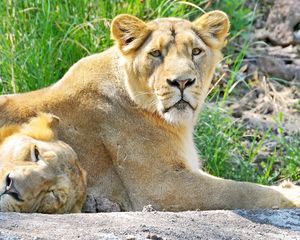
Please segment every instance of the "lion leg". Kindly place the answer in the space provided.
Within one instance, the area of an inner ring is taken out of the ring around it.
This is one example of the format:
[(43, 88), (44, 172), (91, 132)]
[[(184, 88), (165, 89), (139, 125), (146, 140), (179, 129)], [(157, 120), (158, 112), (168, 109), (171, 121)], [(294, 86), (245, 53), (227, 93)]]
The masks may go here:
[[(289, 187), (282, 186), (276, 187), (271, 187), (245, 182), (240, 182), (231, 180), (227, 180), (215, 177), (201, 171), (197, 172), (192, 172), (186, 169), (174, 170), (165, 170), (158, 174), (150, 176), (144, 176), (144, 179), (148, 179), (147, 187), (144, 183), (134, 182), (130, 182), (131, 200), (133, 203), (135, 210), (141, 210), (143, 206), (151, 204), (155, 209), (160, 210), (175, 211), (194, 210), (198, 209), (203, 210), (221, 209), (254, 208), (273, 208), (296, 207), (300, 207), (300, 187), (291, 184)], [(139, 187), (144, 185), (144, 188)]]

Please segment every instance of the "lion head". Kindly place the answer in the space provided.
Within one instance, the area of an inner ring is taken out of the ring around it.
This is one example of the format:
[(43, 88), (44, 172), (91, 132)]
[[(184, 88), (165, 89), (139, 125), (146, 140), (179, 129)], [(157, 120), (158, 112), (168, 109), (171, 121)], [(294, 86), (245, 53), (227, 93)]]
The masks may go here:
[(31, 119), (29, 122), (22, 125), (11, 125), (0, 128), (0, 211), (55, 213), (80, 212), (82, 206), (85, 199), (86, 183), (86, 176), (85, 172), (79, 165), (77, 161), (77, 156), (73, 149), (65, 143), (57, 140), (54, 128), (59, 122), (58, 118), (49, 114), (41, 113), (36, 117)]
[(143, 108), (158, 114), (169, 123), (179, 123), (188, 122), (194, 119), (201, 107), (209, 89), (210, 83), (216, 66), (222, 55), (220, 51), (224, 44), (225, 39), (229, 29), (229, 21), (227, 15), (220, 11), (213, 11), (203, 15), (199, 18), (192, 22), (183, 19), (175, 18), (162, 18), (146, 23), (139, 19), (133, 16), (125, 14), (119, 15), (113, 20), (111, 28), (112, 36), (116, 42), (123, 58), (127, 76), (126, 85), (129, 94), (133, 101)]

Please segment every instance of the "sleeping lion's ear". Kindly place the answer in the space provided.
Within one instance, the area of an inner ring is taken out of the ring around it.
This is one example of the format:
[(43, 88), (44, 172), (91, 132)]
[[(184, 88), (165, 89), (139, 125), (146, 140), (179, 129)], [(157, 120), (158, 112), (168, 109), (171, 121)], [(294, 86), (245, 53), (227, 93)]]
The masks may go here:
[(111, 32), (112, 38), (116, 41), (119, 48), (123, 54), (127, 54), (139, 47), (143, 42), (150, 32), (150, 30), (147, 26), (147, 24), (138, 18), (131, 15), (125, 14), (121, 14), (114, 18), (112, 22), (111, 28)]
[(38, 140), (48, 141), (52, 140), (56, 138), (56, 127), (58, 126), (59, 122), (60, 121), (58, 117), (54, 115), (46, 113), (40, 113), (35, 117), (31, 118), (28, 123), (23, 124), (20, 130), (20, 133), (27, 135)]
[(193, 22), (193, 28), (205, 43), (212, 48), (214, 48), (219, 49), (223, 47), (225, 39), (228, 33), (230, 27), (230, 23), (228, 17), (224, 12), (216, 10), (217, 11), (212, 11), (205, 14), (200, 17)]

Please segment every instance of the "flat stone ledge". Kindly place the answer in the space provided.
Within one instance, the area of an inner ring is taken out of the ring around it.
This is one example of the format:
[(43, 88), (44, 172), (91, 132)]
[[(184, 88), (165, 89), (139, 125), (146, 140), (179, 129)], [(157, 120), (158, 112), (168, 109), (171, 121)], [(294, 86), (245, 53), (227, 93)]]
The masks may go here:
[(81, 214), (49, 215), (39, 214), (0, 213), (0, 240), (7, 240), (34, 239), (36, 240), (49, 239), (105, 239), (114, 240), (125, 239), (129, 240), (152, 239), (190, 239), (227, 239), (278, 239), (291, 240), (300, 239), (300, 209), (282, 209), (280, 210), (258, 210), (210, 211), (192, 211), (175, 213), (167, 212), (132, 212)]

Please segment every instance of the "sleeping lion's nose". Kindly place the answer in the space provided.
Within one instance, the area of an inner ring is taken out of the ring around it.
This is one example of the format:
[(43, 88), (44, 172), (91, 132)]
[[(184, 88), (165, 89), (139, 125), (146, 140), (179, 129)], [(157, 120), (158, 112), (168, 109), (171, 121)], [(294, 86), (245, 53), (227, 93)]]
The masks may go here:
[(16, 200), (19, 201), (24, 201), (21, 198), (20, 194), (17, 190), (14, 185), (14, 180), (10, 175), (9, 173), (6, 177), (6, 183), (5, 192), (2, 194), (7, 194), (11, 196)]
[(182, 91), (186, 88), (194, 84), (195, 82), (195, 77), (194, 79), (188, 78), (190, 79), (176, 79), (172, 80), (168, 79), (166, 80), (169, 85), (173, 87), (177, 87), (178, 88)]
[(10, 176), (10, 175), (9, 173), (6, 177), (6, 189), (5, 187), (6, 191), (7, 191), (11, 190), (13, 187), (13, 180)]

